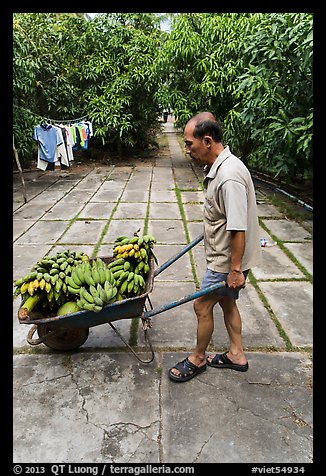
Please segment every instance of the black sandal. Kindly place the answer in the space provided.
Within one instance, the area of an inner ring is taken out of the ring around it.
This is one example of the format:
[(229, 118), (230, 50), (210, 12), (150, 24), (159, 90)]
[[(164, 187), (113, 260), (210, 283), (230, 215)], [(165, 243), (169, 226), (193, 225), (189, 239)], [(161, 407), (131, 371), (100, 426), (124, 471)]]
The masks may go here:
[(207, 360), (207, 365), (211, 367), (218, 368), (225, 368), (232, 369), (238, 371), (244, 372), (248, 370), (249, 364), (248, 366), (248, 362), (245, 364), (236, 364), (231, 361), (227, 356), (227, 352), (226, 352), (222, 354), (216, 354), (214, 357), (211, 361)]
[(172, 371), (172, 369), (169, 370), (169, 378), (174, 381), (179, 382), (183, 382), (187, 381), (191, 379), (197, 375), (203, 372), (207, 369), (206, 363), (202, 366), (199, 367), (192, 363), (187, 357), (183, 360), (177, 363), (173, 368), (179, 370), (180, 374), (181, 375), (175, 375)]

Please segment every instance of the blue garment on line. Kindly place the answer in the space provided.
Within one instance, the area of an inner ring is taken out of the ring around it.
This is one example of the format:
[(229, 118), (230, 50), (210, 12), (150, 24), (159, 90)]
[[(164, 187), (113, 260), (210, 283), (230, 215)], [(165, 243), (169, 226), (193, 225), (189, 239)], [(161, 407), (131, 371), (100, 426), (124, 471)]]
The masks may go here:
[(62, 141), (56, 128), (51, 125), (41, 125), (43, 124), (35, 126), (34, 131), (33, 139), (39, 143), (40, 159), (44, 160), (48, 162), (56, 162), (56, 147), (62, 143)]

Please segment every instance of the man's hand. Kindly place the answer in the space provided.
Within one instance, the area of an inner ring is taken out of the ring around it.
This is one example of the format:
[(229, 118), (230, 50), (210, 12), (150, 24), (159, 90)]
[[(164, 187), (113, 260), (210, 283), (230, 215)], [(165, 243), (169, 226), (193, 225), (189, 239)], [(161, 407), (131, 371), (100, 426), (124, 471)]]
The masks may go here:
[(229, 288), (244, 288), (246, 283), (246, 280), (242, 272), (243, 271), (239, 271), (233, 270), (231, 271), (230, 271), (227, 277), (227, 284)]

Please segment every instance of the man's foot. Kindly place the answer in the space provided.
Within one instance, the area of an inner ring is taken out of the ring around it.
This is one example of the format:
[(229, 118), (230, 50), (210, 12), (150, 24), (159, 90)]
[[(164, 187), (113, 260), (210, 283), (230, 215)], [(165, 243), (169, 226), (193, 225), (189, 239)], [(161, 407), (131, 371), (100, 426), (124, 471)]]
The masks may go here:
[(244, 372), (247, 371), (249, 367), (248, 362), (244, 363), (238, 363), (234, 361), (231, 361), (229, 357), (227, 356), (228, 352), (226, 352), (222, 354), (216, 354), (208, 357), (207, 360), (207, 365), (216, 368), (226, 368)]
[(206, 359), (201, 360), (203, 361), (196, 366), (188, 357), (183, 360), (177, 363), (174, 367), (169, 370), (169, 378), (174, 381), (181, 382), (187, 381), (191, 379), (197, 375), (207, 370)]

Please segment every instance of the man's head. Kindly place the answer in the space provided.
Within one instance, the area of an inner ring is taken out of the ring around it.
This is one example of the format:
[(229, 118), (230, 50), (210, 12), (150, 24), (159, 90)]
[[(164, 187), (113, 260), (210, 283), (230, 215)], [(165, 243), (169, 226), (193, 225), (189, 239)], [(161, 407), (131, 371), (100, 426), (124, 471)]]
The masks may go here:
[(184, 135), (186, 154), (189, 154), (191, 158), (205, 164), (212, 164), (220, 153), (224, 148), (222, 144), (223, 132), (214, 115), (210, 112), (201, 112), (190, 119), (185, 128)]

